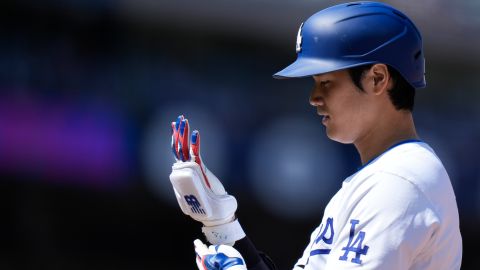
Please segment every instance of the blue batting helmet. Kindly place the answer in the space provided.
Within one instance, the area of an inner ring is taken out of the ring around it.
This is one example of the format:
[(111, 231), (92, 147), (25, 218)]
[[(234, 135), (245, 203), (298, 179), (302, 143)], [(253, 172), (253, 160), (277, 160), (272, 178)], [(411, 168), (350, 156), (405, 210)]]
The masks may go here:
[(370, 2), (353, 2), (349, 3), (336, 5), (318, 12), (302, 23), (298, 32), (296, 45), (297, 59), (293, 63), (274, 75), (274, 78), (295, 78), (311, 76), (367, 64), (384, 63), (394, 68), (415, 88), (422, 88), (426, 86), (425, 75), (425, 63), (423, 51), (421, 34), (411, 20), (405, 15), (391, 6), (382, 3)]

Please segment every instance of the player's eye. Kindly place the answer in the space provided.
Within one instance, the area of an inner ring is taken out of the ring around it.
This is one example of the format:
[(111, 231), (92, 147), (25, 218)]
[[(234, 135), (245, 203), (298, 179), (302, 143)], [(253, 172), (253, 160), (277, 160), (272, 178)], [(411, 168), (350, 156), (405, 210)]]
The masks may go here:
[(321, 87), (329, 87), (331, 85), (331, 81), (329, 80), (324, 80), (326, 81), (321, 81), (320, 84)]

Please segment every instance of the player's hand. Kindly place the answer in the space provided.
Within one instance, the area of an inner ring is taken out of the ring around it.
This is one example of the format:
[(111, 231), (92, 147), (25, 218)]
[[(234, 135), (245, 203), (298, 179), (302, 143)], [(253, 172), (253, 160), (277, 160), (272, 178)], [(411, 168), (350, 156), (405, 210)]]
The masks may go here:
[(241, 254), (234, 248), (230, 246), (224, 245), (212, 245), (208, 247), (204, 244), (198, 238), (194, 243), (196, 255), (196, 262), (199, 270), (226, 270), (224, 269), (233, 270), (247, 270), (245, 262)]
[(200, 134), (196, 129), (192, 132), (190, 144), (190, 136), (189, 132), (190, 128), (188, 120), (181, 115), (171, 124), (172, 130), (172, 138), (171, 143), (172, 151), (176, 161), (173, 165), (170, 180), (173, 186), (177, 200), (183, 212), (191, 217), (195, 220), (202, 222), (204, 226), (202, 230), (206, 236), (208, 241), (213, 244), (231, 244), (245, 236), (245, 235), (238, 222), (235, 218), (235, 212), (237, 208), (237, 200), (232, 196), (227, 194), (222, 184), (215, 175), (208, 170), (203, 161), (200, 154)]

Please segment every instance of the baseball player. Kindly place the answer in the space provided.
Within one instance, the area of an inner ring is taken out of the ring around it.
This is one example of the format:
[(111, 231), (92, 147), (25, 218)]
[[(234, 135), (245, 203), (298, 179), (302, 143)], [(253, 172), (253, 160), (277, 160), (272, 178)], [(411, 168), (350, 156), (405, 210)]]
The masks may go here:
[[(277, 78), (313, 77), (314, 84), (309, 103), (316, 108), (329, 138), (335, 141), (354, 144), (361, 158), (362, 166), (358, 171), (344, 180), (342, 186), (326, 206), (321, 224), (313, 231), (302, 255), (294, 266), (293, 270), (348, 269), (450, 269), (461, 269), (462, 246), (457, 205), (449, 177), (442, 163), (430, 146), (418, 138), (412, 116), (415, 90), (426, 86), (424, 75), (425, 68), (421, 34), (409, 18), (389, 5), (373, 2), (354, 2), (330, 7), (315, 14), (300, 25), (296, 43), (297, 60), (273, 76)], [(267, 256), (257, 251), (243, 230), (235, 215), (237, 200), (227, 193), (219, 180), (207, 168), (200, 157), (200, 134), (195, 130), (190, 138), (188, 120), (181, 116), (172, 125), (172, 148), (176, 161), (173, 165), (170, 178), (182, 212), (203, 223), (202, 230), (210, 247), (199, 240), (194, 241), (198, 269), (226, 269), (233, 270), (256, 269), (276, 269)]]

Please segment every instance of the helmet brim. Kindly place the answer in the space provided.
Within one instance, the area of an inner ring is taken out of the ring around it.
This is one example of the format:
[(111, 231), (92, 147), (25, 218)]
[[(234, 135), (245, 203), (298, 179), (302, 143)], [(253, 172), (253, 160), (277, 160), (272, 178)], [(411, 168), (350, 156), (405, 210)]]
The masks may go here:
[(282, 70), (274, 74), (272, 78), (279, 79), (300, 78), (312, 76), (326, 73), (362, 65), (375, 63), (375, 61), (365, 62), (359, 62), (354, 60), (350, 61), (329, 60), (323, 59), (308, 58), (304, 57), (298, 57), (297, 60)]

